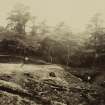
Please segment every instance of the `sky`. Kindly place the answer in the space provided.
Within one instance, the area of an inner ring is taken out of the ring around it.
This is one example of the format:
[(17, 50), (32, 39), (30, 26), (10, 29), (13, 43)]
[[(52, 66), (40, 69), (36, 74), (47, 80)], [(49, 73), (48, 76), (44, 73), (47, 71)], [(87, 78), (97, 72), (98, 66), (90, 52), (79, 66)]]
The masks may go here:
[(105, 0), (0, 0), (0, 25), (1, 25), (5, 24), (5, 20), (9, 13), (16, 3), (20, 3), (25, 4), (25, 5), (30, 7), (30, 10), (31, 14), (37, 17), (37, 19), (41, 21), (46, 20), (48, 25), (53, 26), (60, 22), (64, 22), (71, 27), (73, 31), (77, 31), (78, 32), (84, 30), (86, 26), (86, 24), (88, 24), (91, 18), (97, 13), (101, 13), (104, 20), (105, 20)]

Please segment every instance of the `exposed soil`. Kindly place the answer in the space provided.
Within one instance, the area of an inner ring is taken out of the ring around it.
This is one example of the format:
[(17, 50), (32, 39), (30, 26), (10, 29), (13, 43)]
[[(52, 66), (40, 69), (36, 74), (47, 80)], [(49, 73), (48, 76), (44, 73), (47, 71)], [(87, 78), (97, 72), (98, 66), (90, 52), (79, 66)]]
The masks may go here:
[(105, 79), (104, 71), (100, 71), (98, 70), (96, 71), (88, 69), (84, 70), (83, 68), (63, 68), (60, 66), (52, 64), (43, 65), (19, 64), (13, 64), (1, 63), (0, 66), (0, 101), (1, 105), (105, 105), (105, 81), (104, 83)]

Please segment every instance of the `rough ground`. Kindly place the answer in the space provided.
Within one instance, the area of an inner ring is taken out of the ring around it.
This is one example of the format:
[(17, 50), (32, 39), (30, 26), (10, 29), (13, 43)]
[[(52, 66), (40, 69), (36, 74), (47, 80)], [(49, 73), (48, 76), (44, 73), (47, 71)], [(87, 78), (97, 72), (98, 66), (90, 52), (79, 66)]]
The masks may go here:
[[(104, 90), (105, 85), (104, 83), (105, 77), (101, 75), (98, 71), (98, 73), (90, 72), (89, 74), (85, 73), (79, 71), (79, 73), (74, 70), (70, 70), (69, 72), (60, 66), (56, 65), (33, 65), (29, 64), (25, 65), (19, 64), (6, 64), (1, 63), (0, 66), (0, 105), (105, 105), (105, 88)], [(90, 79), (93, 81), (88, 81), (88, 76), (91, 76), (92, 79), (94, 75), (96, 75), (95, 76), (94, 80)]]

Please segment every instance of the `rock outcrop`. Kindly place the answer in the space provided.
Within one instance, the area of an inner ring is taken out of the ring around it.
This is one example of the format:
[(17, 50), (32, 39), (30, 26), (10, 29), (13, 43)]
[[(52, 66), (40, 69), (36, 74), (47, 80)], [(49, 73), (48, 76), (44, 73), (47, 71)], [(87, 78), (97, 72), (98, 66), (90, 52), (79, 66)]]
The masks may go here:
[[(85, 83), (79, 78), (66, 71), (61, 67), (56, 65), (25, 65), (21, 66), (21, 64), (0, 64), (0, 104), (3, 105), (103, 105), (105, 104), (105, 100), (104, 98), (105, 96), (105, 92), (104, 88), (96, 84)], [(49, 73), (51, 73), (52, 71), (54, 75), (55, 73), (55, 76), (50, 76)]]

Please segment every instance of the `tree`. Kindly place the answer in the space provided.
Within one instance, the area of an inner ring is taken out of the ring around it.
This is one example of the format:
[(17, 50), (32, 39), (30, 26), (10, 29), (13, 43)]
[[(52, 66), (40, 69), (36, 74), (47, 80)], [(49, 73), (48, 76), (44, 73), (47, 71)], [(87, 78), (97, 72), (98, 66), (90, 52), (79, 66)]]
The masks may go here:
[(22, 34), (26, 32), (25, 31), (26, 25), (30, 18), (30, 14), (29, 9), (28, 7), (23, 5), (24, 4), (17, 4), (14, 8), (10, 13), (7, 19), (9, 20), (9, 24), (6, 26), (8, 27), (12, 30), (13, 30), (18, 33)]
[(6, 32), (6, 28), (2, 26), (0, 26), (0, 33)]
[(46, 23), (45, 19), (44, 21), (41, 22), (38, 27), (39, 31), (39, 33), (41, 36), (45, 36), (49, 34), (50, 32), (49, 28), (50, 28)]
[(105, 47), (105, 29), (102, 24), (103, 22), (102, 18), (101, 20), (101, 15), (99, 14), (95, 14), (93, 18), (91, 20), (91, 24), (88, 25), (88, 27), (90, 31), (91, 37), (90, 35), (89, 42), (89, 47), (90, 47), (96, 51), (96, 53), (102, 51)]
[(31, 27), (31, 32), (30, 32), (32, 36), (37, 35), (37, 31), (38, 27), (35, 22), (36, 18), (34, 15), (31, 19), (32, 26)]
[(77, 46), (77, 41), (75, 40), (76, 38), (72, 32), (70, 27), (68, 26), (63, 22), (60, 23), (55, 27), (54, 32), (52, 37), (56, 38), (54, 39), (56, 40), (61, 43), (62, 43), (63, 49), (64, 51), (65, 49), (65, 53), (61, 54), (65, 57), (66, 64), (67, 66), (70, 65), (71, 61), (71, 57), (74, 53), (78, 47)]
[[(93, 62), (93, 66), (97, 65), (96, 64), (96, 62), (100, 62), (100, 63), (103, 62), (100, 58), (102, 58), (102, 56), (105, 57), (105, 29), (103, 25), (103, 20), (100, 14), (95, 14), (91, 20), (91, 24), (88, 25), (88, 28), (90, 32), (90, 36), (87, 46), (89, 53), (88, 51), (88, 55), (90, 53), (94, 55), (93, 58), (94, 58)], [(100, 61), (98, 60), (100, 59)]]
[(58, 62), (63, 64), (70, 65), (71, 61), (71, 55), (72, 57), (77, 49), (78, 49), (77, 40), (74, 40), (75, 38), (74, 34), (71, 31), (69, 27), (62, 22), (62, 23), (59, 24), (50, 31), (52, 32), (48, 34), (51, 34), (46, 37), (41, 45), (44, 46), (41, 48), (45, 51), (43, 51), (45, 56), (49, 59), (50, 62)]

